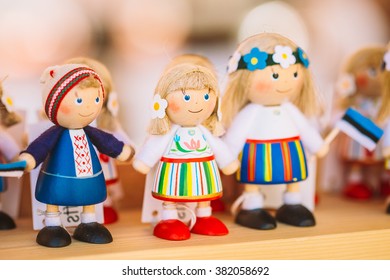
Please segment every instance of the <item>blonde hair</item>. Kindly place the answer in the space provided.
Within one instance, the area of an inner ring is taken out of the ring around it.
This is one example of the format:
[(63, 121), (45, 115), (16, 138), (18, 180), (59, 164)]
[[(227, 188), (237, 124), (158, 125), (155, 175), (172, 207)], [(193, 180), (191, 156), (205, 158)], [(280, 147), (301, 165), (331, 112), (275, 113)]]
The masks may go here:
[(3, 94), (3, 89), (1, 81), (0, 84), (0, 114), (1, 124), (5, 126), (5, 127), (9, 127), (14, 125), (20, 122), (21, 121), (21, 117), (17, 114), (14, 112), (12, 112), (8, 111), (5, 105), (2, 100)]
[[(386, 120), (386, 119), (390, 114), (390, 71), (387, 71), (384, 67), (381, 77), (381, 83), (382, 87), (381, 89), (382, 97), (381, 107), (379, 108), (378, 115), (378, 122), (380, 123)], [(387, 50), (389, 53), (390, 49), (390, 42), (387, 47)], [(384, 63), (383, 66), (385, 66)]]
[[(214, 92), (217, 98), (217, 101), (213, 112), (203, 124), (208, 129), (215, 135), (219, 135), (221, 133), (220, 126), (217, 115), (219, 91), (218, 82), (214, 73), (209, 69), (205, 67), (188, 63), (181, 63), (177, 65), (165, 70), (160, 78), (155, 90), (155, 95), (159, 94), (161, 98), (165, 99), (171, 93), (178, 90), (196, 90), (209, 89)], [(166, 114), (163, 119), (157, 118), (152, 120), (149, 127), (149, 133), (156, 135), (166, 134), (170, 130), (171, 122)]]
[[(351, 55), (347, 60), (344, 66), (343, 73), (351, 74), (351, 75), (355, 76), (356, 72), (360, 69), (364, 68), (368, 69), (369, 68), (379, 69), (382, 64), (384, 54), (387, 49), (383, 46), (368, 46), (370, 47), (365, 47), (358, 50)], [(350, 95), (346, 97), (342, 97), (337, 100), (338, 106), (345, 109), (356, 104), (356, 99), (359, 94), (357, 87), (355, 91)]]
[(118, 126), (118, 121), (114, 115), (108, 110), (107, 106), (110, 93), (114, 90), (113, 82), (112, 77), (107, 67), (102, 63), (94, 59), (87, 57), (77, 57), (69, 59), (66, 63), (78, 64), (82, 64), (86, 65), (92, 69), (97, 72), (102, 81), (105, 92), (105, 98), (102, 109), (98, 116), (96, 120), (97, 124), (97, 127), (107, 130), (112, 131), (116, 130)]
[[(222, 106), (223, 122), (225, 126), (229, 126), (235, 116), (243, 107), (249, 103), (248, 95), (254, 72), (244, 69), (239, 70), (229, 74), (225, 92), (222, 99)], [(297, 45), (287, 38), (275, 33), (262, 33), (247, 38), (247, 39), (240, 43), (236, 51), (243, 55), (250, 53), (252, 48), (257, 47), (262, 51), (273, 54), (275, 46), (280, 45), (292, 47), (293, 51), (297, 48)], [(304, 80), (301, 92), (298, 95), (294, 100), (290, 100), (306, 115), (311, 116), (322, 112), (322, 105), (320, 101), (320, 98), (315, 90), (311, 72), (303, 66), (302, 69)]]

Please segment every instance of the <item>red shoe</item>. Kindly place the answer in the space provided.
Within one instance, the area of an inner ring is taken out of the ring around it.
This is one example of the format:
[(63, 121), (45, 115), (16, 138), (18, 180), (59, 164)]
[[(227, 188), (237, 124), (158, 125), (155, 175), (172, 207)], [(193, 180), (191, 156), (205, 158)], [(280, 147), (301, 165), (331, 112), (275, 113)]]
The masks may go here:
[(208, 216), (210, 217), (197, 217), (196, 223), (195, 224), (191, 231), (192, 233), (205, 235), (216, 236), (226, 235), (229, 232), (227, 228), (223, 223), (223, 222), (216, 218), (212, 216)]
[(225, 203), (220, 199), (215, 199), (217, 200), (212, 200), (211, 202), (212, 212), (224, 212), (225, 210)]
[(373, 194), (372, 193), (372, 192), (368, 186), (364, 184), (359, 182), (360, 183), (348, 183), (344, 190), (344, 195), (350, 198), (361, 200), (367, 200), (371, 198)]
[(380, 187), (380, 195), (384, 197), (386, 197), (390, 196), (390, 179), (389, 179), (382, 181)]
[(159, 238), (175, 241), (186, 240), (190, 238), (190, 232), (188, 227), (182, 222), (178, 220), (174, 219), (169, 219), (171, 220), (163, 220), (161, 221), (155, 226), (154, 231), (154, 235)]
[(110, 224), (116, 222), (118, 219), (118, 215), (117, 211), (113, 208), (109, 206), (105, 206), (103, 207), (104, 219), (104, 224)]

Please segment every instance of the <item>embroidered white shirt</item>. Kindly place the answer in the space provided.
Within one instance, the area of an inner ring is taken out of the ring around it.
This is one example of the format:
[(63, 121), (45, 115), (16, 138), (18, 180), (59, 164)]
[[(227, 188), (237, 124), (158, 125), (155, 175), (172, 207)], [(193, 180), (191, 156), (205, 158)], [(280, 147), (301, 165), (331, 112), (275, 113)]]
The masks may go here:
[(93, 169), (91, 156), (89, 147), (86, 135), (83, 129), (70, 129), (69, 132), (72, 144), (73, 150), (73, 156), (75, 165), (75, 172), (77, 177), (85, 177), (93, 175)]

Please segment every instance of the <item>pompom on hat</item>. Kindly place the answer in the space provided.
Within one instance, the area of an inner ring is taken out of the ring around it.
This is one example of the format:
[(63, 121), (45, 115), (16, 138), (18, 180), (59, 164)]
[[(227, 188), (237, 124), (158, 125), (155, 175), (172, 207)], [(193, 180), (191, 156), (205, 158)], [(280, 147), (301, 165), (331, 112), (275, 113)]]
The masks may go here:
[(57, 118), (57, 113), (61, 102), (68, 92), (83, 80), (91, 76), (98, 80), (101, 86), (104, 99), (104, 87), (101, 79), (95, 71), (83, 64), (65, 64), (58, 66), (52, 66), (45, 69), (41, 77), (42, 89), (42, 98), (46, 115), (54, 123), (58, 125)]

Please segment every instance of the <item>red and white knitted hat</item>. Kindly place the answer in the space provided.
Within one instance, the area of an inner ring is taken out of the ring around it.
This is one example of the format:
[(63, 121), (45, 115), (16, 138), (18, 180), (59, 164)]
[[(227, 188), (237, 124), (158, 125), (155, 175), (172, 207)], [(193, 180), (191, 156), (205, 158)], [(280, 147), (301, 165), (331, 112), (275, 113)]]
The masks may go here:
[(42, 91), (42, 97), (46, 114), (53, 123), (58, 124), (57, 119), (57, 113), (61, 102), (69, 91), (83, 80), (91, 76), (98, 80), (101, 86), (104, 99), (104, 87), (101, 79), (95, 71), (83, 64), (65, 64), (58, 66), (52, 66), (45, 69), (41, 77), (41, 82), (43, 86)]

